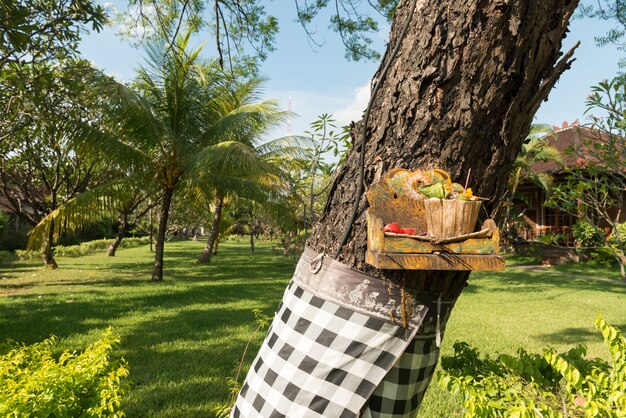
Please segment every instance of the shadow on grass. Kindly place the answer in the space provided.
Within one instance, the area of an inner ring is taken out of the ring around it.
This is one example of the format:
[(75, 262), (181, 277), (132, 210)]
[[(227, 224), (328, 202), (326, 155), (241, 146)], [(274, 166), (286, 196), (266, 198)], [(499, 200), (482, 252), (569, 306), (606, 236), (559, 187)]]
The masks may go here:
[[(0, 341), (9, 338), (30, 344), (54, 334), (60, 337), (68, 348), (76, 348), (87, 343), (93, 331), (111, 325), (123, 337), (120, 352), (129, 363), (133, 387), (124, 404), (129, 417), (211, 417), (210, 408), (228, 397), (226, 377), (234, 377), (244, 347), (255, 326), (252, 310), (258, 308), (271, 317), (295, 268), (290, 259), (272, 255), (268, 247), (261, 246), (257, 254), (250, 254), (247, 246), (228, 243), (221, 246), (219, 255), (208, 266), (195, 261), (203, 246), (193, 243), (168, 243), (166, 247), (165, 282), (150, 283), (153, 254), (137, 249), (122, 250), (115, 259), (99, 256), (60, 260), (61, 270), (47, 274), (42, 270), (32, 270), (43, 278), (28, 295), (0, 298)], [(551, 291), (548, 297), (567, 292), (623, 292), (625, 288), (554, 273), (547, 274), (511, 269), (503, 273), (475, 273), (471, 278), (466, 293), (509, 292), (524, 292), (527, 299)], [(552, 334), (541, 335), (546, 341), (569, 338), (577, 342), (599, 338), (593, 329), (565, 328)], [(250, 363), (262, 341), (263, 333), (258, 333), (248, 352), (246, 364)], [(19, 283), (7, 283), (14, 289), (33, 284), (31, 276)]]
[[(602, 340), (601, 334), (592, 326), (588, 327), (571, 327), (560, 329), (559, 331), (535, 336), (540, 340), (549, 343), (556, 341), (572, 345), (581, 344), (586, 344)], [(626, 323), (620, 324), (610, 324), (613, 326), (621, 330), (626, 332)]]
[[(252, 307), (236, 309), (229, 305), (223, 308), (180, 310), (170, 317), (154, 319), (138, 324), (124, 334), (123, 354), (131, 366), (133, 389), (131, 396), (126, 400), (125, 410), (129, 416), (190, 417), (202, 417), (211, 416), (211, 407), (229, 396), (227, 377), (236, 377), (238, 365), (248, 339), (253, 333), (255, 326)], [(283, 284), (281, 283), (269, 291), (259, 293), (260, 287), (252, 287), (249, 291), (255, 293), (259, 299), (252, 302), (253, 307), (262, 308), (266, 314), (271, 314), (279, 302)], [(257, 333), (246, 357), (248, 365), (256, 354), (264, 335)], [(243, 379), (247, 370), (242, 370), (239, 381)], [(250, 297), (246, 293), (240, 297)]]
[(574, 291), (607, 292), (615, 292), (626, 293), (626, 286), (619, 280), (598, 281), (582, 276), (573, 276), (555, 271), (542, 272), (530, 271), (510, 268), (503, 272), (474, 272), (470, 277), (468, 286), (464, 289), (464, 293), (477, 293), (488, 286), (490, 292), (521, 292), (532, 293), (558, 289), (564, 292)]
[[(125, 401), (127, 416), (176, 417), (211, 416), (211, 407), (229, 396), (226, 378), (235, 374), (248, 339), (256, 327), (252, 310), (259, 309), (271, 317), (295, 268), (289, 260), (273, 256), (267, 251), (251, 255), (239, 248), (223, 248), (211, 265), (199, 265), (193, 257), (196, 251), (172, 246), (166, 254), (166, 281), (152, 284), (148, 279), (152, 264), (144, 255), (134, 263), (121, 253), (118, 259), (65, 259), (60, 270), (50, 273), (32, 294), (0, 298), (0, 340), (11, 339), (26, 343), (40, 341), (53, 333), (63, 341), (62, 348), (76, 349), (85, 345), (95, 338), (95, 330), (111, 326), (122, 336), (122, 343), (118, 353), (127, 360), (131, 373), (132, 389)], [(250, 362), (261, 343), (264, 333), (258, 333), (249, 349), (246, 365)], [(11, 283), (10, 287), (18, 289), (28, 283)], [(85, 277), (95, 271), (99, 274), (95, 277)]]

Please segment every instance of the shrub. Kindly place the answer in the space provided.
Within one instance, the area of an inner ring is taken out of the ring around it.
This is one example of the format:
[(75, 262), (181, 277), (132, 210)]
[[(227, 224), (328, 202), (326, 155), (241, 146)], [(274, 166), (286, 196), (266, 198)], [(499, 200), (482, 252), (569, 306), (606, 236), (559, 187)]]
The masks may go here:
[[(79, 257), (89, 255), (101, 251), (106, 251), (113, 240), (109, 239), (102, 239), (92, 241), (84, 242), (78, 245), (65, 246), (59, 245), (54, 248), (54, 256)], [(131, 248), (149, 244), (149, 237), (133, 237), (129, 238), (124, 238), (121, 243), (120, 248)], [(23, 260), (30, 260), (39, 258), (40, 256), (38, 251), (17, 250), (16, 255)]]
[(588, 222), (580, 220), (572, 226), (572, 233), (574, 238), (578, 245), (585, 247), (592, 247), (599, 246), (603, 245), (603, 241), (604, 233), (596, 227)]
[(41, 257), (39, 251), (25, 250), (15, 250), (15, 253), (17, 257), (21, 260), (33, 260)]
[(616, 225), (616, 229), (617, 229), (621, 238), (621, 242), (616, 239), (616, 235), (614, 233), (609, 240), (609, 242), (613, 245), (620, 247), (624, 250), (626, 250), (626, 222), (621, 223)]
[(604, 247), (597, 248), (591, 249), (586, 252), (589, 260), (594, 262), (598, 264), (609, 265), (613, 265), (616, 261), (615, 256), (609, 248)]
[(589, 359), (585, 358), (587, 351), (585, 345), (579, 345), (564, 353), (558, 353), (550, 348), (542, 354), (531, 354), (520, 348), (517, 356), (501, 355), (496, 359), (480, 358), (478, 351), (462, 341), (454, 344), (454, 357), (443, 357), (440, 383), (448, 389), (462, 392), (467, 417), (489, 418), (494, 417), (529, 418), (543, 417), (547, 418), (566, 417), (626, 417), (626, 340), (619, 330), (609, 325), (599, 316), (595, 323), (609, 349), (611, 357), (610, 363), (600, 358)]
[(110, 355), (119, 342), (119, 338), (113, 334), (111, 329), (107, 329), (99, 340), (89, 346), (80, 354), (65, 351), (56, 359), (53, 353), (57, 340), (53, 337), (39, 343), (14, 347), (0, 358), (0, 416), (31, 417), (121, 417), (125, 414), (120, 408), (122, 398), (129, 385), (125, 381), (129, 373), (124, 360), (110, 361)]
[(569, 238), (566, 234), (547, 234), (542, 234), (537, 236), (536, 240), (540, 243), (546, 245), (556, 245), (565, 244), (568, 242)]

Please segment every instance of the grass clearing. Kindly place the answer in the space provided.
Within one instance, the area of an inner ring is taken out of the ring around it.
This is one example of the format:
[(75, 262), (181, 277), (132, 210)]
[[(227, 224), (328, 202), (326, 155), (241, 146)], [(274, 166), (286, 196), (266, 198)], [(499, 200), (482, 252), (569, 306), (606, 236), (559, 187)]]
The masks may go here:
[[(97, 332), (110, 325), (123, 337), (119, 353), (127, 359), (131, 371), (132, 389), (124, 407), (129, 417), (208, 417), (211, 407), (227, 398), (226, 378), (235, 375), (238, 362), (247, 340), (255, 327), (253, 309), (258, 309), (271, 316), (295, 267), (290, 259), (272, 253), (270, 243), (259, 244), (255, 254), (250, 254), (247, 242), (220, 244), (220, 253), (209, 266), (195, 262), (204, 243), (187, 241), (166, 243), (165, 283), (149, 283), (153, 255), (144, 247), (120, 250), (114, 259), (101, 254), (77, 258), (59, 258), (59, 270), (43, 270), (37, 262), (20, 262), (5, 253), (0, 255), (0, 341), (8, 339), (29, 343), (40, 341), (52, 334), (59, 336), (64, 348), (79, 349), (96, 338)], [(537, 271), (525, 269), (523, 261), (503, 272), (474, 273), (452, 315), (442, 349), (444, 355), (450, 353), (455, 340), (465, 340), (486, 354), (513, 353), (519, 347), (538, 352), (548, 345), (563, 350), (579, 343), (588, 344), (590, 355), (608, 356), (601, 338), (592, 324), (599, 311), (610, 323), (626, 331), (626, 287), (617, 280), (599, 282), (585, 278), (579, 265), (572, 271), (551, 268)], [(459, 399), (432, 384), (420, 416), (431, 417), (460, 417)], [(614, 278), (614, 273), (599, 265), (590, 276)], [(246, 360), (249, 365), (264, 336), (257, 335)]]

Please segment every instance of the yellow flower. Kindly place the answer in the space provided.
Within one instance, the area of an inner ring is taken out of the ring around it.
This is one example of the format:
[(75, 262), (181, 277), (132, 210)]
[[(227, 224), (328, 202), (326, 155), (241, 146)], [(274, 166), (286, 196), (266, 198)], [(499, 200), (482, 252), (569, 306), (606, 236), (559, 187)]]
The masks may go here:
[(473, 197), (473, 192), (471, 188), (467, 188), (463, 193), (463, 196), (468, 199), (471, 199), (472, 195)]

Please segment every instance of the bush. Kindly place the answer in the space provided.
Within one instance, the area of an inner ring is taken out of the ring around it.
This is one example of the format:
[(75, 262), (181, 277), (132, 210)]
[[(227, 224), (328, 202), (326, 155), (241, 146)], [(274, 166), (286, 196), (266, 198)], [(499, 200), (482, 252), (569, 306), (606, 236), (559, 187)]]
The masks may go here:
[(609, 248), (605, 247), (599, 247), (601, 248), (596, 248), (585, 251), (589, 261), (593, 261), (594, 263), (606, 265), (613, 265), (616, 261), (615, 255), (613, 253)]
[(120, 410), (121, 400), (129, 385), (125, 381), (129, 373), (124, 360), (110, 361), (110, 355), (119, 342), (119, 338), (112, 333), (111, 329), (107, 329), (99, 340), (89, 346), (80, 354), (64, 352), (56, 360), (53, 353), (57, 340), (53, 337), (42, 342), (27, 346), (19, 346), (11, 349), (0, 358), (0, 416), (32, 417), (121, 417), (125, 414)]
[(17, 257), (21, 260), (33, 260), (41, 257), (39, 252), (37, 251), (25, 250), (15, 250), (15, 253)]
[(572, 233), (577, 245), (585, 247), (589, 247), (602, 246), (603, 242), (604, 233), (596, 227), (585, 221), (582, 220), (575, 223), (572, 227)]
[(614, 233), (609, 240), (609, 242), (613, 245), (617, 246), (623, 250), (626, 250), (626, 222), (621, 223), (616, 225), (616, 229), (618, 230), (621, 240), (619, 243), (616, 237)]
[(587, 351), (585, 345), (579, 345), (564, 353), (557, 353), (550, 348), (542, 354), (530, 354), (520, 348), (517, 356), (501, 355), (494, 361), (488, 357), (481, 359), (477, 350), (462, 341), (454, 344), (454, 357), (443, 357), (440, 383), (448, 389), (462, 392), (467, 417), (489, 418), (494, 417), (529, 418), (543, 417), (547, 418), (568, 417), (626, 417), (626, 340), (619, 330), (609, 325), (599, 316), (595, 323), (610, 351), (611, 363), (599, 358), (589, 359), (585, 357)]
[[(89, 255), (101, 251), (106, 251), (113, 241), (110, 239), (102, 239), (92, 241), (84, 242), (78, 245), (65, 246), (59, 245), (54, 248), (54, 256), (79, 257)], [(132, 237), (130, 238), (124, 238), (120, 244), (120, 248), (132, 248), (149, 244), (149, 237)], [(30, 260), (40, 258), (39, 251), (27, 251), (17, 250), (16, 255), (23, 260)]]

